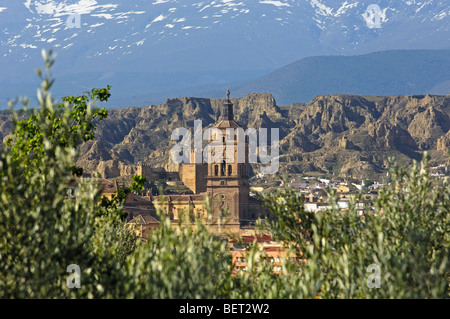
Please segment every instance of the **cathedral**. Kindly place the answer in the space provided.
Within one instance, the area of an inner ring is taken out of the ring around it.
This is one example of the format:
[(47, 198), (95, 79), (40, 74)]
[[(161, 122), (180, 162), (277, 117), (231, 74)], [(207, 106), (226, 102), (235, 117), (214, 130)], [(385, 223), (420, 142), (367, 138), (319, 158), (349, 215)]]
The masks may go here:
[[(248, 149), (248, 139), (245, 140), (245, 160), (238, 162), (238, 140), (235, 135), (234, 142), (227, 141), (227, 147), (232, 146), (232, 151), (227, 150), (226, 154), (221, 161), (213, 161), (209, 163), (194, 163), (194, 152), (191, 152), (191, 163), (180, 163), (179, 175), (182, 182), (192, 190), (193, 194), (156, 196), (152, 197), (152, 202), (155, 208), (160, 209), (170, 216), (172, 220), (177, 220), (183, 212), (188, 212), (197, 217), (203, 218), (210, 223), (217, 223), (220, 217), (226, 221), (226, 227), (239, 227), (254, 223), (257, 218), (266, 218), (269, 213), (263, 206), (261, 202), (250, 196)], [(221, 145), (225, 151), (225, 139), (228, 128), (243, 128), (234, 118), (233, 105), (230, 100), (228, 91), (226, 100), (221, 109), (221, 116), (213, 126), (222, 132), (223, 140)], [(208, 218), (206, 205), (210, 207), (212, 214)], [(233, 154), (234, 158), (229, 158), (229, 154)], [(214, 141), (214, 134), (209, 142)]]

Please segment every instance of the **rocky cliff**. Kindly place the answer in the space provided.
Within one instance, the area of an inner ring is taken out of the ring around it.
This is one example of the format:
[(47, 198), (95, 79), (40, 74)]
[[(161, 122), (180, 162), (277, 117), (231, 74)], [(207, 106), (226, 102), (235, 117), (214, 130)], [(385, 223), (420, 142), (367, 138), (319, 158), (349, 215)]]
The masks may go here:
[[(280, 173), (318, 171), (323, 173), (360, 178), (384, 173), (390, 157), (394, 157), (402, 164), (409, 165), (413, 159), (420, 159), (424, 151), (429, 151), (432, 164), (446, 164), (448, 160), (446, 152), (450, 142), (450, 96), (376, 96), (330, 95), (316, 96), (310, 103), (279, 106), (270, 94), (251, 94), (239, 99), (232, 99), (236, 120), (246, 127), (280, 128)], [(90, 173), (98, 171), (105, 176), (112, 177), (127, 171), (127, 165), (143, 162), (172, 171), (177, 169), (177, 165), (170, 160), (170, 151), (176, 142), (170, 140), (172, 130), (181, 127), (192, 129), (195, 120), (202, 120), (203, 128), (212, 125), (219, 116), (224, 99), (186, 98), (168, 99), (164, 104), (138, 108), (110, 109), (108, 118), (98, 124), (95, 141), (83, 144), (78, 164)], [(10, 125), (3, 115), (0, 119), (1, 135), (5, 136)]]

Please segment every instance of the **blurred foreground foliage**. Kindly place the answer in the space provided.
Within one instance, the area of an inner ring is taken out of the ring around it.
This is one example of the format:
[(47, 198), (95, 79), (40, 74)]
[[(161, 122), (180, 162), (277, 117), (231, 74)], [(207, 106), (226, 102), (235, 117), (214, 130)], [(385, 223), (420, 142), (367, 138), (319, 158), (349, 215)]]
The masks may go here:
[[(133, 229), (123, 222), (121, 206), (125, 196), (118, 196), (120, 200), (103, 203), (96, 182), (74, 177), (74, 166), (77, 156), (77, 145), (94, 137), (94, 121), (106, 117), (106, 112), (92, 106), (94, 102), (107, 100), (110, 88), (93, 90), (90, 97), (71, 97), (64, 99), (62, 104), (56, 104), (49, 92), (52, 82), (49, 71), (54, 57), (44, 52), (46, 69), (39, 96), (40, 107), (29, 121), (17, 123), (11, 139), (0, 153), (0, 298), (449, 298), (449, 220), (450, 198), (449, 183), (433, 188), (427, 169), (426, 158), (408, 171), (394, 166), (391, 171), (392, 183), (379, 194), (374, 213), (368, 208), (366, 214), (359, 215), (355, 199), (346, 210), (340, 210), (332, 193), (331, 209), (319, 214), (306, 212), (299, 194), (288, 187), (261, 197), (276, 218), (260, 223), (260, 227), (308, 261), (303, 265), (288, 259), (282, 261), (281, 274), (274, 276), (270, 263), (260, 261), (264, 251), (256, 244), (250, 246), (247, 253), (247, 271), (232, 275), (233, 266), (226, 240), (212, 233), (199, 219), (190, 227), (182, 227), (190, 221), (181, 219), (178, 229), (174, 229), (168, 217), (160, 212), (161, 226), (150, 234), (146, 243), (137, 238)], [(67, 284), (72, 274), (66, 268), (74, 263), (81, 269), (80, 288), (69, 288)], [(133, 189), (140, 192), (145, 180), (135, 177)]]
[(375, 211), (361, 198), (354, 198), (350, 201), (348, 209), (342, 210), (338, 207), (336, 194), (330, 193), (330, 209), (320, 213), (313, 213), (305, 211), (299, 195), (295, 190), (287, 189), (263, 197), (272, 212), (278, 216), (277, 220), (270, 221), (265, 225), (278, 240), (290, 242), (292, 246), (302, 251), (308, 263), (302, 269), (298, 288), (293, 288), (302, 292), (296, 296), (311, 298), (449, 298), (450, 273), (449, 262), (450, 220), (449, 216), (450, 192), (448, 181), (437, 187), (433, 184), (427, 169), (427, 155), (420, 163), (415, 162), (409, 171), (394, 165), (390, 171), (393, 182), (379, 192), (379, 196), (375, 201)]

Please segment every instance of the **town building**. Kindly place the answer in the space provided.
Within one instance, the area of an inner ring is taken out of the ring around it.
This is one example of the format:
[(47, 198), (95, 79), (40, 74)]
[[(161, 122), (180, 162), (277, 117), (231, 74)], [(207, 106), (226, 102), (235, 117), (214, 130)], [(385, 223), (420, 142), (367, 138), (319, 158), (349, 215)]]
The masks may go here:
[(261, 249), (261, 253), (255, 261), (256, 263), (256, 267), (261, 266), (262, 263), (268, 263), (272, 268), (273, 273), (277, 274), (281, 272), (283, 260), (290, 259), (298, 264), (306, 264), (306, 259), (302, 255), (302, 253), (295, 253), (289, 250), (280, 243), (273, 240), (270, 235), (243, 235), (241, 238), (241, 244), (233, 243), (231, 250), (233, 269), (232, 274), (235, 275), (240, 272), (246, 272), (248, 269), (248, 259), (247, 261), (248, 253), (247, 248), (252, 243), (257, 242)]

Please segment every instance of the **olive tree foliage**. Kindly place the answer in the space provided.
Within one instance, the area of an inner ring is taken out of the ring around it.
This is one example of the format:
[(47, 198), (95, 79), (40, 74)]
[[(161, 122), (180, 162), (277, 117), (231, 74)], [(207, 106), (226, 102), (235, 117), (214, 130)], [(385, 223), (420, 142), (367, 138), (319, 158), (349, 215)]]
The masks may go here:
[(140, 245), (133, 254), (128, 256), (126, 269), (127, 279), (123, 284), (124, 297), (133, 298), (228, 298), (230, 293), (231, 263), (227, 241), (216, 234), (212, 234), (205, 224), (198, 219), (192, 224), (189, 214), (184, 214), (175, 228), (166, 214), (160, 213), (161, 226), (150, 235), (145, 245)]
[(390, 171), (392, 183), (380, 191), (379, 196), (375, 201), (375, 212), (367, 205), (363, 214), (358, 212), (357, 203), (364, 203), (363, 199), (355, 197), (350, 203), (347, 210), (338, 209), (336, 194), (331, 193), (331, 209), (321, 213), (313, 213), (305, 211), (299, 194), (291, 188), (263, 196), (269, 209), (278, 217), (265, 225), (277, 239), (291, 243), (292, 247), (300, 249), (307, 261), (296, 275), (296, 290), (291, 296), (295, 298), (448, 298), (450, 278), (449, 256), (450, 230), (450, 187), (447, 180), (440, 186), (433, 185), (427, 167), (427, 156), (420, 162), (415, 162), (412, 168), (408, 171), (394, 164)]
[[(22, 160), (30, 171), (39, 169), (45, 153), (44, 142), (46, 140), (58, 145), (63, 148), (78, 147), (81, 143), (94, 139), (95, 121), (100, 121), (107, 117), (107, 110), (99, 107), (92, 107), (96, 101), (107, 101), (110, 96), (110, 87), (99, 89), (92, 89), (89, 93), (78, 96), (63, 97), (61, 103), (56, 103), (49, 92), (54, 81), (51, 74), (51, 68), (55, 61), (51, 51), (42, 51), (45, 67), (44, 71), (40, 69), (36, 70), (41, 82), (37, 97), (41, 109), (34, 109), (32, 114), (27, 119), (19, 121), (13, 108), (15, 100), (10, 102), (10, 107), (13, 112), (13, 121), (15, 128), (13, 137), (7, 139), (6, 143), (11, 149), (11, 156)], [(74, 166), (72, 170), (77, 176), (82, 176), (82, 169)], [(66, 111), (66, 119), (60, 116)], [(30, 102), (25, 101), (24, 107)]]
[[(79, 97), (73, 99), (81, 102), (66, 101), (63, 105), (57, 105), (49, 91), (53, 81), (50, 77), (50, 68), (54, 61), (52, 55), (43, 52), (46, 68), (38, 95), (39, 109), (33, 111), (33, 115), (25, 121), (18, 121), (13, 109), (10, 109), (15, 117), (12, 138), (0, 153), (0, 298), (54, 298), (77, 297), (100, 297), (107, 296), (121, 274), (116, 271), (124, 262), (125, 258), (134, 248), (137, 240), (133, 232), (126, 231), (118, 213), (119, 207), (101, 207), (100, 202), (100, 193), (97, 183), (75, 178), (72, 172), (77, 156), (76, 146), (93, 133), (92, 122), (98, 117), (99, 112), (91, 109), (91, 103), (85, 103), (87, 98)], [(74, 264), (80, 266), (82, 286), (78, 289), (70, 289), (67, 284), (69, 266)]]

